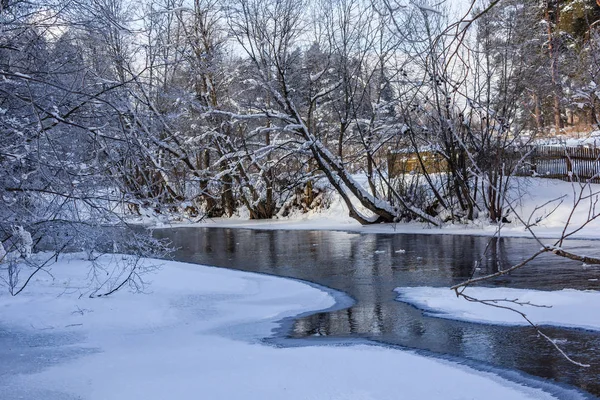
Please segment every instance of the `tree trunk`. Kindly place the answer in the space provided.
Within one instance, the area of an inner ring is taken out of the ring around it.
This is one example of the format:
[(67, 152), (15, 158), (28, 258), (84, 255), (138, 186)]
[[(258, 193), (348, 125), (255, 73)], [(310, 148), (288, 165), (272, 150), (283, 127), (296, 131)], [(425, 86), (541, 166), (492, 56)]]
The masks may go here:
[(548, 54), (550, 59), (553, 99), (553, 109), (555, 129), (555, 133), (558, 135), (563, 127), (561, 116), (561, 106), (560, 104), (561, 90), (558, 66), (557, 48), (553, 28), (559, 21), (559, 13), (558, 6), (555, 7), (553, 11), (553, 15), (551, 15), (550, 4), (547, 2), (545, 12), (545, 18), (547, 23), (548, 49)]

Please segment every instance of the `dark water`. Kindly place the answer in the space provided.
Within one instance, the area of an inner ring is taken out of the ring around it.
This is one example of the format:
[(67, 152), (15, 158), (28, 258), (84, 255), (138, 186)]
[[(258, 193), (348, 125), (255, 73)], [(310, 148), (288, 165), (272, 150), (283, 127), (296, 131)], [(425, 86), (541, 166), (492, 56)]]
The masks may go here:
[[(180, 228), (155, 231), (156, 236), (170, 239), (179, 249), (174, 256), (178, 260), (303, 279), (345, 292), (356, 300), (356, 304), (348, 309), (316, 314), (296, 320), (289, 335), (294, 338), (313, 338), (326, 336), (338, 338), (363, 338), (458, 357), (525, 372), (532, 375), (575, 386), (600, 397), (600, 332), (545, 327), (546, 334), (561, 341), (563, 349), (576, 360), (592, 365), (588, 368), (578, 367), (568, 362), (549, 344), (528, 327), (508, 327), (469, 323), (424, 316), (422, 312), (409, 305), (395, 301), (394, 288), (401, 286), (439, 286), (448, 287), (469, 277), (478, 261), (480, 269), (475, 275), (490, 273), (523, 260), (540, 246), (531, 240), (507, 238), (490, 242), (490, 238), (452, 235), (361, 234), (331, 231), (270, 231), (217, 228)], [(488, 284), (547, 290), (567, 288), (586, 289), (600, 289), (600, 268), (583, 266), (579, 263), (548, 255), (533, 262), (525, 268)], [(589, 255), (600, 255), (600, 243), (596, 241), (572, 241), (567, 247)], [(404, 254), (394, 252), (401, 249), (407, 250)]]

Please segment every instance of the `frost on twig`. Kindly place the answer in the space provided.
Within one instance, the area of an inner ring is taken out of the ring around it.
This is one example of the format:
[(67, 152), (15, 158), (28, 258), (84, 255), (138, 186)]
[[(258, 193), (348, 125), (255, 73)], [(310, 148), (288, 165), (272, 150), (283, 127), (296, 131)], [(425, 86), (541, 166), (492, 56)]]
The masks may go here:
[(474, 302), (497, 308), (508, 310), (519, 315), (543, 338), (548, 342), (567, 360), (571, 363), (581, 367), (590, 367), (590, 365), (578, 361), (570, 357), (560, 346), (557, 340), (550, 337), (536, 324), (529, 318), (525, 312), (520, 309), (515, 308), (513, 305), (518, 306), (548, 307), (550, 306), (534, 304), (527, 302), (522, 302), (517, 299), (479, 299), (465, 294), (466, 287), (462, 286), (453, 287), (457, 297), (461, 297), (467, 301)]
[[(520, 307), (525, 306), (545, 307), (544, 305), (532, 304), (525, 302), (521, 302), (517, 299), (481, 299), (465, 294), (469, 286), (491, 280), (525, 267), (540, 256), (544, 254), (551, 254), (572, 260), (581, 262), (587, 265), (600, 265), (600, 258), (581, 254), (575, 251), (563, 248), (566, 239), (572, 236), (600, 216), (596, 210), (597, 195), (593, 192), (590, 184), (577, 185), (573, 183), (574, 192), (573, 199), (573, 204), (559, 236), (552, 244), (544, 244), (537, 234), (535, 228), (543, 219), (538, 216), (534, 217), (536, 213), (557, 200), (560, 206), (564, 200), (565, 196), (535, 207), (531, 215), (525, 218), (520, 215), (515, 208), (511, 206), (514, 214), (519, 221), (523, 224), (525, 228), (541, 247), (526, 259), (505, 269), (500, 269), (496, 272), (484, 276), (476, 277), (472, 276), (468, 279), (451, 287), (455, 292), (457, 296), (471, 302), (476, 302), (489, 306), (509, 310), (518, 314), (531, 326), (535, 329), (538, 334), (552, 344), (570, 363), (587, 368), (589, 365), (574, 360), (562, 349), (558, 343), (542, 331), (538, 325), (530, 319)], [(589, 210), (584, 220), (573, 221), (578, 207), (583, 207)], [(544, 213), (544, 219), (556, 211), (558, 206), (554, 206), (553, 210)], [(530, 223), (533, 219), (536, 223)]]

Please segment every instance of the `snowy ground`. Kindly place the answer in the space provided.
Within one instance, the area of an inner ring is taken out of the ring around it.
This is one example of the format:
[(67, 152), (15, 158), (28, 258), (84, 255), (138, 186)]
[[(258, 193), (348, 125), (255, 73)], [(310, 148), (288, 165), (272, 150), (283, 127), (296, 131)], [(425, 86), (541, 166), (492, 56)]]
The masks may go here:
[(581, 146), (591, 148), (596, 148), (600, 147), (600, 131), (597, 130), (589, 133), (585, 132), (580, 132), (573, 135), (577, 137), (565, 137), (561, 135), (559, 137), (555, 138), (542, 139), (536, 140), (536, 143), (542, 145), (547, 145), (575, 147)]
[[(383, 224), (363, 226), (348, 216), (347, 208), (339, 196), (333, 195), (332, 206), (328, 209), (305, 213), (298, 213), (285, 218), (258, 221), (245, 218), (222, 218), (207, 220), (196, 224), (186, 223), (175, 224), (171, 227), (187, 226), (230, 227), (257, 229), (293, 229), (316, 230), (339, 230), (369, 233), (402, 233), (478, 235), (491, 236), (497, 233), (498, 226), (484, 220), (476, 221), (470, 224), (449, 224), (439, 227), (418, 223)], [(537, 178), (515, 178), (511, 195), (516, 209), (525, 220), (535, 221), (537, 217), (545, 216), (533, 229), (540, 238), (554, 238), (559, 237), (565, 224), (568, 220), (580, 187), (577, 183), (573, 184), (557, 180)], [(513, 221), (509, 224), (503, 224), (501, 232), (503, 236), (518, 237), (531, 237), (531, 235), (515, 217), (508, 217)], [(583, 201), (576, 207), (571, 220), (570, 227), (575, 228), (586, 220), (590, 211), (590, 201)], [(572, 238), (600, 239), (600, 217), (576, 233)], [(595, 184), (588, 186), (595, 192), (600, 192), (600, 184)], [(595, 209), (596, 214), (600, 211)]]
[[(593, 330), (600, 330), (600, 291), (584, 291), (568, 289), (557, 291), (540, 291), (525, 289), (475, 287), (468, 287), (464, 293), (469, 296), (482, 300), (498, 300), (490, 303), (500, 306), (508, 306), (526, 314), (531, 321), (539, 325), (549, 325), (588, 329)], [(505, 309), (468, 301), (457, 297), (454, 292), (446, 288), (418, 287), (401, 287), (396, 289), (398, 296), (397, 300), (411, 304), (420, 309), (424, 310), (429, 315), (445, 318), (484, 323), (514, 325), (526, 325), (527, 323), (518, 313)], [(515, 300), (521, 303), (531, 303), (521, 305), (503, 300)]]
[[(89, 290), (85, 283), (89, 264), (76, 256), (64, 256), (51, 270), (52, 275), (40, 274), (28, 291), (14, 298), (4, 294), (0, 296), (0, 338), (13, 345), (0, 351), (4, 361), (0, 369), (0, 397), (4, 399), (200, 399), (410, 399), (538, 399), (554, 398), (540, 390), (526, 387), (504, 380), (491, 373), (477, 371), (454, 363), (426, 358), (409, 352), (368, 345), (277, 348), (261, 344), (259, 339), (268, 335), (281, 318), (312, 310), (321, 310), (334, 305), (334, 299), (331, 294), (297, 281), (247, 273), (173, 262), (164, 262), (160, 270), (152, 276), (153, 283), (146, 294), (134, 294), (123, 291), (106, 298), (89, 299), (85, 295)], [(22, 360), (35, 349), (36, 358)], [(35, 343), (34, 349), (28, 348), (26, 343)], [(109, 255), (99, 260), (108, 263)]]

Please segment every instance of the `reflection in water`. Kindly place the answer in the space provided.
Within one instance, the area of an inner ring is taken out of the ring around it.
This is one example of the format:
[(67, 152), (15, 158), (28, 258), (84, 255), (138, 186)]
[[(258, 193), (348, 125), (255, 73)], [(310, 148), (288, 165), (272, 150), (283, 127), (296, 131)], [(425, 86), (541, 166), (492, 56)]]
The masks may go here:
[[(492, 326), (427, 317), (414, 307), (395, 301), (394, 288), (400, 286), (450, 286), (469, 277), (488, 274), (527, 258), (537, 246), (533, 241), (525, 239), (494, 239), (479, 237), (444, 235), (405, 235), (361, 234), (325, 231), (265, 231), (213, 228), (179, 228), (157, 231), (156, 236), (169, 238), (179, 250), (174, 257), (179, 260), (303, 279), (346, 292), (356, 300), (356, 304), (348, 309), (311, 315), (297, 320), (290, 335), (296, 338), (319, 336), (358, 337), (477, 360), (578, 386), (591, 393), (600, 395), (600, 333), (554, 328), (545, 329), (550, 336), (564, 341), (563, 347), (575, 358), (593, 366), (588, 368), (576, 367), (565, 360), (531, 328)], [(599, 282), (590, 280), (598, 277), (600, 270), (595, 267), (584, 268), (580, 263), (557, 258), (549, 254), (524, 268), (491, 283), (519, 288), (558, 289), (565, 287), (581, 289), (599, 289)], [(573, 242), (588, 254), (598, 253), (594, 241)]]

